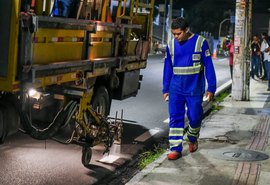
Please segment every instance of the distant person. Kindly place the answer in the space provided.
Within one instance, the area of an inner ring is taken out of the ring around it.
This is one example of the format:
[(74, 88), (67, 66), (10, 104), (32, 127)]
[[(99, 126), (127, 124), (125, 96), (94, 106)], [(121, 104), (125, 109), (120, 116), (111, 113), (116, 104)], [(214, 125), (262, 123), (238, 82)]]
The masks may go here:
[(220, 55), (221, 54), (221, 50), (222, 50), (220, 41), (218, 41), (217, 48), (217, 54)]
[(226, 56), (230, 55), (228, 53), (227, 43), (228, 45), (228, 39), (226, 38), (224, 38), (222, 43), (222, 47), (224, 56), (228, 57)]
[(265, 74), (268, 81), (268, 86), (267, 91), (270, 91), (270, 46), (268, 40), (268, 36), (265, 32), (261, 34), (262, 40), (261, 47), (261, 51), (263, 54), (263, 62), (265, 66)]
[(258, 79), (262, 74), (261, 75), (262, 71), (258, 69), (260, 69), (260, 45), (259, 40), (257, 35), (254, 35), (253, 38), (251, 45), (251, 76), (254, 80), (255, 74)]
[(228, 43), (227, 43), (226, 47), (228, 48), (229, 54), (229, 65), (230, 69), (231, 79), (233, 78), (233, 64), (234, 50), (234, 44), (233, 39), (232, 37)]
[(205, 96), (208, 97), (208, 102), (213, 99), (216, 88), (216, 77), (214, 68), (209, 48), (206, 40), (201, 36), (190, 32), (188, 23), (182, 16), (173, 20), (171, 25), (172, 33), (175, 38), (168, 42), (173, 44), (166, 47), (166, 55), (164, 63), (163, 84), (163, 96), (164, 100), (168, 99), (169, 105), (170, 125), (169, 133), (170, 153), (166, 156), (170, 160), (175, 160), (181, 157), (183, 148), (182, 144), (183, 140), (185, 121), (185, 106), (187, 106), (187, 116), (189, 120), (189, 125), (187, 131), (187, 137), (189, 141), (189, 152), (195, 152), (198, 148), (198, 140), (203, 114), (202, 102), (205, 91), (205, 75), (208, 83), (208, 88)]
[(160, 45), (159, 41), (156, 41), (155, 46), (155, 54), (161, 54), (161, 51), (158, 49), (160, 49)]
[(79, 4), (80, 1), (78, 0), (55, 0), (54, 3), (52, 12), (52, 16), (57, 17), (64, 17), (75, 18), (77, 14), (77, 11)]

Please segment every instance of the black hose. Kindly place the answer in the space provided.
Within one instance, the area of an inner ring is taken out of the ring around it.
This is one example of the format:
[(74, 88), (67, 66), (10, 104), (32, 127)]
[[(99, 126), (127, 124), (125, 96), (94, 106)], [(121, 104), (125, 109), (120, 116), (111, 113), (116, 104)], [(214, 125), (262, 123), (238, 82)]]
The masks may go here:
[(39, 140), (45, 140), (50, 138), (54, 136), (59, 130), (62, 127), (63, 123), (70, 112), (69, 107), (73, 105), (73, 102), (69, 102), (66, 107), (62, 108), (57, 114), (49, 125), (49, 126), (43, 129), (39, 129), (34, 126), (30, 120), (28, 114), (22, 111), (21, 112), (21, 117), (23, 125), (25, 128), (28, 134), (32, 137)]

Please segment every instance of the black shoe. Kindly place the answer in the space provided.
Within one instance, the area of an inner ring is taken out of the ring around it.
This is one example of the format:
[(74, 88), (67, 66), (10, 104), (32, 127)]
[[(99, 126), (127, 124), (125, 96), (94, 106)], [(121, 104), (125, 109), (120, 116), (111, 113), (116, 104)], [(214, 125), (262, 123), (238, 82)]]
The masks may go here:
[(268, 88), (267, 91), (270, 91), (270, 88)]

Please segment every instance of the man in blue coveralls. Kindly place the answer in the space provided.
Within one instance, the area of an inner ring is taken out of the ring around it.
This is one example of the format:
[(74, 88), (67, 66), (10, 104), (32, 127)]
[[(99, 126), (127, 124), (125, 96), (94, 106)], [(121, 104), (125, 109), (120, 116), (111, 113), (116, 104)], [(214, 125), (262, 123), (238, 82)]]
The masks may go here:
[(195, 152), (198, 148), (198, 140), (203, 114), (202, 102), (205, 91), (205, 78), (206, 76), (208, 87), (206, 94), (205, 94), (209, 102), (213, 99), (216, 88), (216, 77), (214, 68), (208, 44), (206, 40), (201, 36), (190, 32), (188, 23), (184, 18), (180, 17), (172, 21), (171, 27), (174, 38), (166, 49), (166, 55), (164, 63), (163, 86), (163, 99), (169, 101), (170, 127), (169, 134), (170, 152), (167, 156), (169, 160), (175, 160), (181, 157), (183, 148), (182, 143), (183, 142), (185, 113), (185, 106), (187, 106), (187, 115), (189, 120), (189, 124), (186, 131), (189, 142), (189, 152)]

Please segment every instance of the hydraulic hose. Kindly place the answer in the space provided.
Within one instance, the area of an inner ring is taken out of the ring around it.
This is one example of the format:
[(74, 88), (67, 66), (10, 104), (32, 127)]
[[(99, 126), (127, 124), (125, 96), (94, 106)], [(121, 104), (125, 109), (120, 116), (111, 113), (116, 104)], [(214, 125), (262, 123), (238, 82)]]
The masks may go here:
[(54, 136), (59, 130), (63, 125), (65, 121), (67, 121), (66, 117), (70, 116), (71, 111), (72, 112), (74, 113), (74, 110), (70, 110), (71, 106), (74, 109), (76, 109), (76, 102), (74, 101), (70, 101), (65, 107), (60, 109), (56, 115), (51, 123), (46, 128), (42, 129), (37, 128), (34, 126), (27, 113), (21, 111), (21, 117), (23, 125), (26, 130), (27, 133), (32, 137), (39, 140), (45, 140), (50, 138)]

